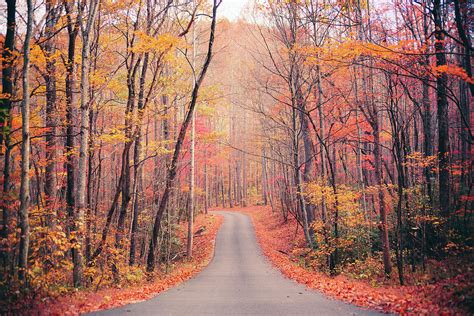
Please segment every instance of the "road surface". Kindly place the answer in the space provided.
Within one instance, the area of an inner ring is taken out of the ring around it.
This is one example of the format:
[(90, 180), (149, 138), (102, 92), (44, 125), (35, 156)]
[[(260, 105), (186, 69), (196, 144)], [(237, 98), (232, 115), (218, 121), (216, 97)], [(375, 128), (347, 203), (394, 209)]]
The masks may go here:
[(147, 301), (128, 305), (115, 309), (98, 312), (90, 315), (372, 315), (376, 314), (339, 301), (327, 298), (321, 294), (282, 276), (264, 257), (256, 241), (254, 230), (251, 220), (247, 215), (231, 212), (218, 212), (224, 216), (224, 222), (217, 236), (214, 258), (207, 268), (194, 278)]

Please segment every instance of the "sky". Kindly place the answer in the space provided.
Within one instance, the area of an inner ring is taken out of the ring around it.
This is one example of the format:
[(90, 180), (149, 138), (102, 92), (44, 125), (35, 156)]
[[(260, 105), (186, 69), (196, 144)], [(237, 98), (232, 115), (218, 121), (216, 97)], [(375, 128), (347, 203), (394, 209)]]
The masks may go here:
[(223, 0), (221, 5), (219, 8), (218, 14), (220, 13), (221, 16), (224, 16), (230, 20), (235, 21), (239, 16), (242, 9), (245, 5), (247, 2), (247, 0)]

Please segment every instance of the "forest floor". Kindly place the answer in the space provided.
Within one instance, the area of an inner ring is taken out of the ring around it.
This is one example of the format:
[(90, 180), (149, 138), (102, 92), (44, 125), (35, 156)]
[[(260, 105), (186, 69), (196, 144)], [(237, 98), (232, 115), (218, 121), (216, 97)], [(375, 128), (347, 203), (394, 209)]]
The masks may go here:
[[(413, 285), (400, 286), (395, 284), (399, 280), (395, 276), (390, 280), (384, 280), (375, 275), (365, 280), (357, 280), (349, 273), (342, 273), (336, 277), (332, 277), (311, 267), (306, 267), (300, 254), (304, 246), (304, 240), (302, 229), (297, 227), (296, 221), (289, 218), (285, 224), (280, 214), (272, 212), (270, 207), (254, 206), (243, 208), (224, 209), (228, 211), (237, 211), (247, 214), (251, 217), (254, 224), (258, 241), (264, 253), (269, 259), (285, 276), (334, 298), (359, 306), (381, 311), (387, 313), (427, 315), (467, 315), (472, 313), (474, 288), (474, 271), (471, 263), (466, 266), (458, 261), (457, 268), (464, 273), (452, 274), (442, 280), (434, 275), (423, 274), (418, 275), (419, 280)], [(375, 259), (370, 262), (360, 262), (359, 266), (374, 270), (370, 265), (375, 265)], [(450, 262), (431, 262), (430, 266), (442, 266), (445, 271)], [(432, 268), (432, 274), (436, 273)]]
[[(160, 272), (152, 281), (146, 281), (129, 285), (123, 285), (112, 288), (99, 289), (97, 292), (92, 289), (81, 290), (73, 294), (55, 298), (51, 297), (43, 298), (41, 304), (36, 303), (30, 306), (26, 314), (53, 315), (76, 315), (106, 309), (117, 307), (150, 299), (158, 294), (191, 278), (201, 271), (208, 265), (212, 258), (214, 249), (214, 244), (217, 233), (223, 221), (223, 216), (210, 214), (208, 215), (198, 215), (195, 220), (195, 230), (205, 227), (204, 233), (195, 236), (193, 247), (193, 257), (191, 261), (184, 257), (174, 262), (169, 273)], [(183, 222), (180, 237), (185, 245), (185, 229), (186, 223)]]

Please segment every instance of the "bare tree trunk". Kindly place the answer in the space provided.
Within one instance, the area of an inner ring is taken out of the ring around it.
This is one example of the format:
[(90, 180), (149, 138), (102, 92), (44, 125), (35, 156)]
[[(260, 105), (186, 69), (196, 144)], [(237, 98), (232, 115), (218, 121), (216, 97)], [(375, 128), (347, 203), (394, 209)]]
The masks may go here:
[[(303, 181), (301, 173), (300, 163), (299, 156), (299, 144), (297, 126), (297, 113), (296, 104), (293, 104), (292, 111), (292, 140), (293, 144), (292, 148), (293, 152), (293, 167), (295, 174), (295, 183), (297, 199), (300, 206), (304, 233), (307, 244), (311, 249), (313, 247), (313, 243), (309, 231), (306, 203), (304, 196), (303, 187)], [(294, 103), (294, 96), (293, 98), (292, 98)]]
[[(228, 185), (228, 191), (229, 207), (232, 208), (235, 206), (233, 204), (235, 200), (233, 200), (232, 195), (232, 174), (231, 161), (229, 161), (228, 164), (228, 172), (229, 176)], [(235, 196), (234, 197), (235, 199)]]
[[(127, 83), (128, 95), (125, 113), (125, 132), (126, 140), (124, 143), (122, 154), (121, 182), (119, 190), (121, 193), (121, 202), (116, 233), (115, 236), (115, 244), (117, 248), (122, 248), (121, 243), (125, 228), (125, 224), (127, 209), (131, 199), (131, 183), (130, 160), (130, 151), (134, 141), (135, 141), (133, 133), (133, 118), (136, 96), (136, 77), (141, 61), (140, 59), (135, 61), (135, 54), (132, 53), (130, 64), (127, 75)], [(145, 71), (144, 75), (146, 75), (147, 66), (142, 67), (142, 71)]]
[(75, 213), (76, 234), (75, 238), (76, 248), (75, 255), (73, 276), (74, 274), (74, 287), (80, 287), (83, 283), (83, 269), (82, 246), (82, 230), (84, 219), (84, 213), (86, 206), (86, 192), (87, 164), (89, 137), (89, 108), (90, 106), (88, 98), (89, 86), (89, 68), (90, 36), (96, 15), (98, 6), (100, 0), (91, 0), (89, 3), (89, 11), (84, 25), (81, 17), (82, 38), (83, 42), (81, 63), (80, 103), (81, 121), (78, 172), (77, 198), (76, 203), (77, 209)]
[[(398, 198), (396, 211), (397, 215), (397, 245), (396, 249), (397, 267), (400, 284), (404, 286), (403, 255), (403, 235), (402, 208), (404, 192), (406, 188), (405, 174), (405, 170), (403, 166), (405, 154), (401, 151), (404, 144), (404, 132), (399, 130), (404, 127), (399, 122), (398, 114), (395, 112), (393, 103), (388, 112), (391, 123), (394, 146), (392, 153), (397, 170), (397, 196)], [(389, 81), (389, 85), (390, 89), (393, 84)], [(389, 94), (391, 100), (393, 100), (393, 95)]]
[[(79, 15), (83, 13), (80, 9), (74, 22), (72, 18), (73, 11), (72, 2), (64, 1), (64, 7), (66, 12), (68, 36), (68, 54), (65, 66), (66, 70), (66, 78), (65, 82), (66, 92), (66, 135), (65, 154), (66, 158), (65, 167), (67, 175), (66, 184), (66, 200), (68, 216), (68, 233), (76, 230), (75, 219), (76, 170), (75, 159), (73, 154), (75, 149), (75, 116), (76, 112), (75, 99), (75, 91), (76, 82), (75, 73), (76, 69), (75, 62), (75, 57), (76, 41), (79, 29)], [(79, 250), (75, 247), (71, 247), (71, 251), (73, 260), (73, 265), (77, 267), (77, 257), (76, 252)], [(78, 276), (73, 270), (73, 278)]]
[[(190, 189), (189, 193), (190, 203), (188, 213), (188, 221), (187, 242), (186, 253), (188, 259), (192, 257), (193, 237), (194, 212), (195, 206), (195, 125), (196, 113), (193, 111), (191, 120), (190, 143), (190, 154), (191, 158), (190, 165)], [(193, 26), (192, 41), (192, 67), (194, 72), (196, 62), (197, 44), (196, 29), (196, 25)], [(193, 75), (193, 90), (196, 84), (196, 79)], [(196, 5), (194, 0), (193, 0), (193, 4), (194, 10)]]
[[(314, 154), (314, 146), (310, 134), (307, 114), (305, 105), (299, 90), (296, 97), (297, 101), (301, 128), (301, 132), (303, 141), (304, 149), (304, 159), (303, 184), (307, 184), (313, 180)], [(307, 201), (306, 205), (307, 207), (307, 221), (310, 225), (314, 220), (314, 205)], [(314, 232), (312, 228), (309, 228), (309, 232), (312, 239), (314, 238)]]
[(266, 156), (265, 152), (265, 148), (263, 146), (262, 151), (262, 194), (264, 206), (268, 204), (268, 199), (267, 201), (268, 192), (267, 194), (268, 189), (267, 187), (268, 185), (266, 165), (266, 160), (265, 156)]
[[(11, 98), (13, 97), (13, 71), (12, 56), (15, 45), (16, 17), (16, 0), (7, 0), (7, 18), (6, 25), (7, 27), (3, 45), (2, 56), (2, 96), (0, 99), (0, 156), (4, 154), (3, 177), (3, 201), (10, 199), (10, 172), (11, 154), (9, 128), (11, 126), (10, 121)], [(3, 216), (2, 219), (2, 226), (1, 237), (7, 239), (12, 230), (11, 223), (12, 216), (9, 203), (3, 203), (1, 207)], [(3, 267), (7, 267), (11, 256), (10, 250), (5, 245), (0, 248), (1, 257), (4, 263)], [(5, 142), (5, 154), (3, 151), (3, 142)]]
[(3, 44), (2, 59), (2, 95), (0, 99), (0, 155), (3, 155), (3, 144), (4, 140), (9, 133), (8, 124), (12, 103), (11, 99), (13, 95), (13, 59), (12, 59), (15, 46), (16, 18), (16, 0), (6, 0), (7, 8), (6, 32)]
[(377, 191), (378, 191), (379, 208), (380, 218), (380, 222), (379, 226), (382, 243), (383, 253), (384, 270), (387, 277), (390, 277), (391, 272), (392, 268), (390, 257), (390, 248), (388, 232), (387, 214), (386, 213), (384, 193), (384, 183), (382, 177), (382, 157), (381, 152), (379, 122), (378, 111), (379, 110), (375, 109), (374, 122), (372, 122), (374, 141), (374, 148), (373, 152), (374, 158), (374, 166), (375, 180), (378, 187)]
[[(85, 251), (86, 263), (91, 261), (92, 246), (91, 243), (92, 235), (91, 237), (92, 223), (92, 212), (93, 208), (97, 211), (97, 199), (95, 202), (95, 206), (93, 206), (94, 194), (94, 181), (95, 183), (94, 175), (96, 175), (94, 167), (95, 154), (96, 154), (95, 138), (97, 127), (97, 122), (99, 111), (98, 109), (91, 108), (89, 119), (90, 130), (88, 160), (87, 191), (87, 206), (85, 222), (86, 222), (85, 247)], [(98, 13), (97, 23), (95, 23), (93, 51), (94, 52), (93, 59), (90, 64), (94, 73), (97, 69), (98, 56), (99, 48), (101, 19), (100, 8), (98, 8), (99, 12)], [(93, 84), (89, 89), (88, 93), (89, 93), (91, 100), (96, 93), (96, 88)], [(100, 177), (97, 186), (95, 191), (99, 192)]]
[[(471, 152), (472, 144), (471, 123), (470, 115), (471, 111), (470, 107), (471, 99), (474, 95), (474, 84), (471, 82), (467, 82), (463, 79), (459, 79), (459, 86), (460, 112), (460, 120), (461, 130), (460, 134), (461, 148), (462, 171), (460, 183), (461, 185), (460, 195), (469, 195), (472, 185), (472, 163)], [(472, 1), (464, 0), (454, 0), (455, 18), (458, 34), (463, 43), (463, 48), (460, 50), (463, 57), (459, 56), (460, 63), (464, 68), (469, 78), (472, 78), (472, 65), (471, 61), (472, 55), (472, 47), (469, 9)], [(469, 95), (467, 87), (469, 87), (471, 93)]]
[(22, 77), (23, 91), (21, 107), (22, 117), (22, 125), (21, 176), (20, 199), (19, 221), (20, 235), (19, 260), (18, 269), (18, 277), (20, 281), (26, 282), (26, 278), (28, 265), (29, 237), (30, 232), (29, 219), (30, 187), (29, 169), (30, 163), (30, 132), (29, 128), (30, 112), (29, 70), (30, 64), (30, 41), (32, 36), (33, 18), (33, 5), (32, 0), (27, 0), (27, 23), (23, 51), (23, 64)]
[[(242, 206), (245, 207), (248, 205), (248, 189), (247, 180), (247, 161), (245, 152), (243, 152), (242, 155)], [(255, 187), (256, 187), (258, 191), (258, 184), (257, 186), (258, 180)], [(257, 172), (254, 173), (257, 174)]]
[[(142, 143), (142, 134), (141, 119), (139, 119), (137, 130), (137, 135), (135, 139), (134, 160), (134, 184), (133, 195), (134, 199), (130, 238), (130, 248), (129, 265), (133, 265), (135, 261), (136, 236), (138, 228), (138, 218), (141, 194), (137, 193), (142, 190), (143, 172), (142, 166), (140, 161), (141, 157)], [(149, 54), (146, 52), (143, 62), (139, 85), (138, 106), (139, 116), (142, 114), (146, 104), (144, 99), (145, 83), (149, 59)]]
[(142, 134), (140, 130), (135, 142), (134, 157), (135, 166), (134, 167), (134, 172), (133, 205), (133, 209), (131, 225), (130, 236), (130, 244), (129, 265), (131, 266), (135, 264), (135, 257), (137, 241), (138, 222), (138, 218), (140, 206), (140, 202), (142, 198), (142, 191), (141, 193), (143, 187), (142, 183), (143, 179), (143, 170), (141, 165), (139, 162), (141, 155), (141, 142)]
[(56, 168), (57, 164), (56, 131), (57, 120), (56, 117), (57, 113), (56, 104), (56, 92), (57, 88), (56, 81), (56, 67), (54, 57), (52, 57), (55, 52), (55, 42), (54, 37), (55, 27), (59, 17), (60, 7), (55, 5), (51, 0), (45, 2), (47, 13), (45, 31), (45, 35), (48, 40), (44, 43), (44, 51), (46, 59), (46, 71), (44, 76), (46, 85), (46, 126), (48, 130), (46, 137), (46, 158), (47, 162), (45, 170), (45, 192), (46, 204), (48, 211), (48, 215), (46, 221), (48, 226), (52, 226), (52, 216), (55, 200), (57, 193), (57, 187)]
[[(472, 5), (471, 1), (467, 0), (453, 0), (454, 6), (456, 27), (460, 38), (463, 44), (464, 52), (463, 56), (465, 61), (462, 64), (469, 78), (472, 78), (473, 75), (471, 62), (472, 52), (470, 28), (470, 22), (469, 9)], [(468, 84), (472, 96), (474, 96), (474, 85), (471, 81)], [(465, 122), (469, 123), (470, 121), (468, 116)]]
[[(318, 66), (317, 73), (317, 101), (319, 121), (319, 136), (318, 136), (320, 148), (321, 172), (321, 177), (325, 182), (327, 177), (326, 166), (326, 145), (325, 141), (326, 135), (323, 112), (323, 92), (321, 80), (321, 72)], [(327, 216), (327, 209), (326, 200), (323, 194), (321, 201), (321, 218), (323, 226), (322, 228), (323, 232), (323, 236), (328, 247), (330, 247), (329, 230)], [(331, 254), (327, 255), (327, 263), (330, 271), (334, 271), (335, 267), (335, 263)]]
[(205, 214), (208, 214), (209, 203), (210, 197), (209, 187), (208, 172), (207, 153), (207, 151), (205, 151), (204, 158), (205, 162), (204, 163), (204, 201)]
[[(224, 173), (222, 169), (220, 169), (220, 179), (219, 183), (220, 187), (220, 192), (222, 204), (222, 207), (225, 208), (226, 206), (225, 194), (224, 181)], [(216, 167), (217, 169), (217, 166)]]
[(195, 205), (195, 114), (194, 112), (191, 121), (191, 142), (190, 153), (191, 157), (190, 170), (190, 200), (188, 214), (188, 223), (187, 240), (187, 244), (186, 253), (188, 258), (192, 258), (193, 234), (194, 211)]
[(338, 248), (339, 240), (339, 205), (338, 192), (336, 182), (336, 169), (335, 165), (336, 165), (335, 147), (333, 147), (333, 157), (332, 160), (327, 145), (325, 145), (325, 149), (327, 156), (329, 170), (330, 180), (330, 184), (332, 188), (335, 197), (334, 208), (334, 226), (333, 224), (335, 242), (334, 243), (334, 251), (330, 253), (329, 260), (329, 266), (331, 275), (336, 275), (336, 266), (339, 260)]
[[(450, 184), (449, 179), (449, 119), (448, 114), (447, 87), (447, 74), (443, 72), (436, 78), (437, 88), (437, 106), (438, 128), (438, 147), (439, 169), (439, 203), (442, 215), (446, 217), (449, 216)], [(434, 0), (433, 13), (435, 28), (435, 45), (436, 63), (437, 67), (446, 65), (446, 58), (445, 45), (444, 43), (445, 37), (443, 24), (441, 0)]]
[[(423, 129), (424, 133), (423, 144), (424, 156), (433, 156), (433, 144), (431, 128), (431, 102), (429, 96), (429, 89), (428, 82), (429, 78), (424, 78), (422, 84), (422, 93), (423, 115)], [(431, 202), (433, 200), (432, 185), (432, 179), (431, 181), (432, 173), (430, 167), (425, 167), (424, 172), (427, 194)], [(427, 61), (426, 65), (429, 65), (428, 57), (426, 57)]]
[(203, 66), (194, 86), (191, 99), (188, 110), (186, 114), (185, 119), (181, 127), (174, 150), (173, 156), (166, 179), (164, 192), (160, 202), (153, 226), (152, 236), (150, 240), (147, 261), (147, 272), (153, 272), (155, 267), (155, 246), (157, 245), (161, 222), (162, 217), (167, 205), (171, 188), (177, 173), (177, 165), (183, 142), (186, 135), (187, 129), (193, 116), (198, 96), (200, 87), (204, 79), (210, 64), (212, 57), (212, 53), (215, 35), (215, 31), (217, 18), (217, 9), (221, 2), (222, 1), (214, 0), (213, 3), (211, 27), (207, 54)]

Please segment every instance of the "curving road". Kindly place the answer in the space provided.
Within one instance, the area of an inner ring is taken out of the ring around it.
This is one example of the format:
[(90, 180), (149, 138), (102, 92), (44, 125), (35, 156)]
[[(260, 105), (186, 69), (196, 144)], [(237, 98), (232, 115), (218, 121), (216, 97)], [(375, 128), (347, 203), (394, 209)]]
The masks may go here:
[(363, 310), (336, 300), (329, 299), (317, 292), (284, 277), (266, 261), (256, 241), (253, 226), (249, 217), (243, 214), (230, 212), (218, 212), (224, 216), (224, 222), (217, 236), (214, 258), (207, 268), (194, 278), (147, 301), (129, 305), (120, 308), (98, 312), (90, 315), (246, 315), (375, 315), (376, 313)]

